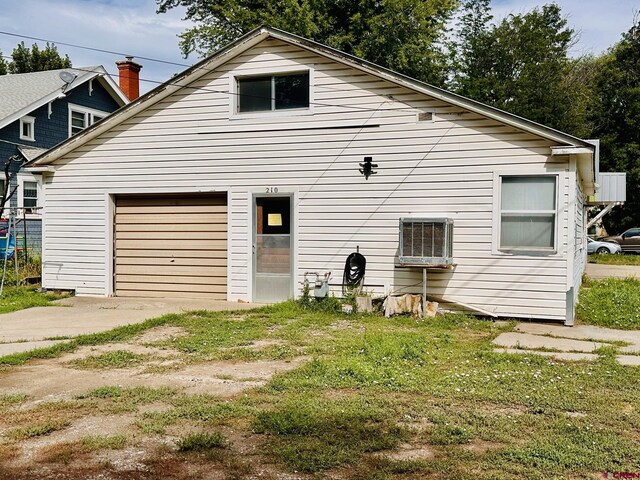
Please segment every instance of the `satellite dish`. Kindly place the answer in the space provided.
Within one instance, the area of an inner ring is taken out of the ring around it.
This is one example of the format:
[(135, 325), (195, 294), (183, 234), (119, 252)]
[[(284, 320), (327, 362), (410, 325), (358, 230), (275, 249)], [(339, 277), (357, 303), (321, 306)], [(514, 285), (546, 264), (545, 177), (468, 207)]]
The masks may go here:
[(66, 71), (62, 71), (59, 75), (60, 79), (67, 84), (69, 84), (74, 81), (77, 76), (76, 74)]

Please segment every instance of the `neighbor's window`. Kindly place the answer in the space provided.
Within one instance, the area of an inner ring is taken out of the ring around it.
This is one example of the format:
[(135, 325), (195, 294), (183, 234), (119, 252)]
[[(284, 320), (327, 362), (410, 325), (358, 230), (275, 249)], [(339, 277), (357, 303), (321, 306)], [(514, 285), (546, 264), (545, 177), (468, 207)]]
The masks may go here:
[(35, 141), (35, 117), (25, 116), (20, 119), (20, 140)]
[(25, 181), (23, 184), (23, 193), (22, 197), (23, 201), (23, 206), (27, 212), (33, 212), (38, 203), (38, 186), (37, 182)]
[(107, 113), (95, 110), (93, 110), (73, 105), (75, 106), (70, 106), (69, 113), (69, 135), (71, 136), (76, 134), (105, 117)]
[(500, 249), (511, 249), (554, 250), (555, 244), (556, 220), (557, 216), (556, 207), (556, 176), (501, 176), (500, 221)]
[(238, 112), (253, 112), (309, 108), (309, 72), (284, 75), (255, 76), (238, 79)]

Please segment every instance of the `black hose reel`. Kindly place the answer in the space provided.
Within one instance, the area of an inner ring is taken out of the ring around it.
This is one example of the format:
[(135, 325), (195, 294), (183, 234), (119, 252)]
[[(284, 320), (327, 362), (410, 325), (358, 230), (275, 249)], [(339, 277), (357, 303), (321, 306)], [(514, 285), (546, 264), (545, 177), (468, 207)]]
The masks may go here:
[(364, 256), (358, 252), (353, 252), (347, 257), (344, 270), (342, 290), (343, 298), (352, 294), (357, 295), (361, 292), (364, 284), (364, 280), (366, 265), (366, 260)]

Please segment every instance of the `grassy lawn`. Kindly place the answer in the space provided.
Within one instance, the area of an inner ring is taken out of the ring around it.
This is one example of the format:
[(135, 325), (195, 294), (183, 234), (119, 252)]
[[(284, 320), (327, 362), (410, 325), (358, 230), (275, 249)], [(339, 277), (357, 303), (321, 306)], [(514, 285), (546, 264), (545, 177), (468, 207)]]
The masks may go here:
[(583, 286), (576, 312), (578, 318), (582, 323), (619, 329), (640, 329), (640, 279), (630, 278), (622, 279), (613, 278), (598, 281), (594, 280), (587, 280)]
[[(74, 458), (82, 460), (85, 470), (96, 453), (143, 446), (150, 439), (166, 438), (170, 445), (145, 459), (145, 478), (189, 478), (187, 466), (220, 473), (219, 478), (464, 479), (497, 479), (602, 478), (602, 472), (640, 472), (640, 368), (620, 366), (606, 351), (593, 363), (551, 361), (542, 357), (494, 353), (490, 342), (498, 333), (512, 329), (513, 323), (494, 323), (461, 315), (447, 315), (428, 320), (350, 315), (305, 308), (290, 302), (249, 312), (193, 312), (165, 317), (96, 336), (84, 336), (65, 347), (35, 353), (40, 357), (54, 356), (85, 343), (126, 342), (146, 329), (163, 325), (178, 327), (186, 334), (154, 343), (154, 347), (178, 350), (186, 365), (218, 365), (241, 362), (302, 360), (299, 367), (271, 378), (265, 385), (228, 398), (202, 394), (187, 394), (171, 386), (154, 388), (107, 385), (62, 402), (30, 402), (28, 395), (0, 395), (0, 426), (8, 432), (0, 442), (0, 459), (17, 456), (22, 442), (64, 431), (79, 417), (101, 414), (134, 416), (136, 424), (126, 434), (82, 438), (54, 448), (34, 461), (73, 476)], [(116, 351), (76, 363), (83, 369), (123, 368), (145, 362), (145, 357)], [(3, 359), (4, 363), (20, 363), (27, 358), (23, 355)], [(110, 469), (101, 459), (95, 469)], [(589, 293), (601, 287), (592, 283)]]
[(3, 293), (0, 297), (0, 314), (7, 313), (28, 308), (39, 306), (47, 306), (53, 301), (64, 297), (65, 295), (50, 293), (41, 293), (37, 292), (35, 287), (21, 287), (17, 289), (12, 285), (5, 284)]
[(640, 255), (634, 254), (589, 254), (588, 257), (588, 262), (591, 263), (601, 264), (622, 265), (640, 265)]

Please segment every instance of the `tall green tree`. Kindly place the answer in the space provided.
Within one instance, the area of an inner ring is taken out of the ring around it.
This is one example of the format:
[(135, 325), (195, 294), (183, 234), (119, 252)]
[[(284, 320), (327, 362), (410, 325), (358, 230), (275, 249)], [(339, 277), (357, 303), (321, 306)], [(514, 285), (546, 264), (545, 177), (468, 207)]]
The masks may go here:
[(446, 77), (446, 57), (442, 47), (447, 23), (457, 6), (457, 0), (209, 0), (157, 0), (158, 12), (162, 13), (179, 6), (186, 7), (186, 18), (194, 22), (195, 26), (186, 30), (181, 36), (180, 46), (185, 56), (195, 52), (201, 55), (207, 55), (255, 28), (262, 25), (276, 27), (322, 43), (416, 78), (442, 86)]
[(4, 75), (8, 73), (7, 63), (2, 53), (2, 51), (0, 51), (0, 75)]
[(640, 17), (637, 17), (631, 29), (623, 35), (622, 40), (611, 49), (602, 61), (602, 67), (597, 78), (597, 100), (592, 110), (592, 119), (594, 126), (593, 135), (601, 140), (601, 152), (600, 157), (601, 171), (621, 171), (627, 173), (627, 200), (623, 208), (616, 208), (603, 219), (608, 231), (618, 233), (630, 227), (640, 226), (640, 192), (638, 188), (640, 184)]
[(68, 68), (72, 66), (70, 58), (66, 55), (62, 57), (54, 44), (47, 43), (44, 49), (40, 50), (37, 44), (33, 44), (30, 48), (25, 46), (24, 42), (20, 42), (12, 52), (12, 59), (8, 66), (9, 73), (15, 74)]
[(586, 103), (575, 101), (577, 92), (581, 98), (589, 94), (578, 90), (587, 88), (589, 83), (573, 82), (590, 71), (580, 62), (569, 60), (568, 51), (575, 41), (575, 32), (569, 28), (558, 4), (549, 4), (522, 14), (511, 14), (498, 23), (491, 23), (490, 0), (466, 0), (463, 5), (457, 32), (451, 48), (452, 65), (451, 86), (460, 94), (563, 131), (579, 135), (587, 133), (589, 128), (585, 125)]

